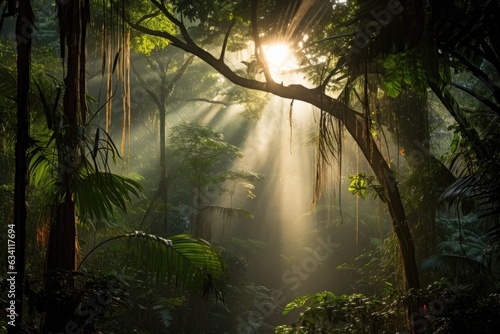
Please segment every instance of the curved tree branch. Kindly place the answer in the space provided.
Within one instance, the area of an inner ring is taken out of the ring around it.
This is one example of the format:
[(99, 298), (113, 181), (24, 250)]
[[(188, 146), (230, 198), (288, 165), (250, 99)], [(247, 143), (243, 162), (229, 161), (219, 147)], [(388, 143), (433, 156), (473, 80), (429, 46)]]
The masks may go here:
[(132, 28), (136, 30), (150, 35), (164, 38), (170, 41), (174, 46), (179, 47), (182, 45), (186, 44), (187, 46), (186, 42), (185, 42), (171, 34), (165, 31), (159, 31), (151, 29), (141, 25), (139, 23), (142, 19), (142, 18), (137, 21), (138, 22), (133, 22), (128, 19), (125, 16), (124, 18), (126, 21)]
[(161, 12), (159, 11), (155, 11), (149, 14), (145, 15), (139, 19), (136, 23), (136, 24), (140, 24), (146, 20), (149, 19), (153, 18), (161, 14)]

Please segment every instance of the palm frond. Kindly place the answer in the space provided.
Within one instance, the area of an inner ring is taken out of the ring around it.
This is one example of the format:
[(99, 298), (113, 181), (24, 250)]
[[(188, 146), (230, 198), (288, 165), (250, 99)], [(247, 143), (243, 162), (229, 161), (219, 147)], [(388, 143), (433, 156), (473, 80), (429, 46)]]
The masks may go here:
[(468, 201), (474, 204), (476, 211), (480, 217), (491, 216), (500, 213), (500, 196), (498, 192), (500, 185), (500, 171), (498, 168), (498, 163), (496, 158), (486, 159), (486, 163), (474, 173), (460, 178), (448, 187), (441, 196), (441, 200), (450, 201), (451, 203)]
[(166, 272), (168, 281), (173, 282), (177, 285), (189, 291), (201, 291), (203, 295), (212, 294), (218, 299), (223, 300), (223, 289), (226, 279), (226, 267), (219, 254), (207, 241), (197, 237), (183, 234), (171, 237), (173, 248), (169, 254), (168, 260), (169, 260)]
[(110, 238), (102, 242), (91, 250), (81, 262), (78, 268), (80, 268), (89, 255), (106, 243), (120, 239), (126, 239), (135, 250), (134, 264), (156, 279), (158, 283), (165, 282), (185, 292), (207, 295), (213, 295), (218, 300), (223, 300), (223, 292), (226, 282), (226, 266), (219, 254), (209, 243), (200, 238), (184, 234), (172, 236), (169, 240), (157, 236), (138, 231)]
[(423, 261), (420, 266), (420, 270), (425, 270), (432, 271), (454, 276), (465, 277), (474, 274), (483, 274), (489, 271), (488, 270), (482, 258), (468, 257), (463, 255), (451, 254), (444, 254), (431, 257)]
[(443, 254), (459, 254), (468, 258), (475, 258), (480, 259), (484, 254), (485, 246), (484, 242), (475, 242), (473, 239), (469, 242), (460, 242), (456, 240), (451, 240), (440, 243), (438, 246), (438, 251)]
[(0, 96), (3, 96), (15, 102), (17, 89), (17, 80), (15, 76), (13, 71), (10, 70), (4, 66), (0, 66)]
[(92, 219), (96, 218), (105, 219), (109, 218), (113, 212), (114, 208), (118, 208), (126, 212), (127, 208), (127, 203), (131, 201), (130, 193), (139, 198), (143, 187), (136, 181), (126, 177), (107, 172), (92, 172), (92, 173), (80, 176), (74, 180), (74, 193), (77, 212), (78, 216), (83, 219)]

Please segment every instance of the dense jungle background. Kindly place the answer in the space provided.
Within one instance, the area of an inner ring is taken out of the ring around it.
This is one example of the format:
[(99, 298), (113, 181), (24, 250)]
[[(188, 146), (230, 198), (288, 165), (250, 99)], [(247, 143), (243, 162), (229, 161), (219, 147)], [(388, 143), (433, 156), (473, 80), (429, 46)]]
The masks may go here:
[(0, 179), (1, 259), (0, 330), (10, 333), (279, 333), (494, 333), (500, 326), (500, 85), (500, 51), (499, 2), (495, 0), (199, 0), (0, 0)]

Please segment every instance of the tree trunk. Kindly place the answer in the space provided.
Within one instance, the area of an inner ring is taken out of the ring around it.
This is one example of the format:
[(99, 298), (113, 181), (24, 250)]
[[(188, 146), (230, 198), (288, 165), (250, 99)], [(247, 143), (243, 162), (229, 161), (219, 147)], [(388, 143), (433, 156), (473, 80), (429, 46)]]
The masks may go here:
[(57, 205), (54, 213), (53, 224), (49, 238), (49, 248), (47, 254), (47, 271), (55, 270), (74, 271), (76, 267), (76, 228), (75, 205), (70, 193), (68, 191), (63, 202)]
[(78, 173), (82, 158), (80, 133), (86, 112), (86, 104), (81, 99), (85, 91), (85, 80), (84, 76), (85, 59), (81, 52), (82, 35), (86, 21), (84, 9), (85, 0), (64, 2), (59, 4), (59, 20), (61, 39), (62, 56), (67, 59), (67, 73), (65, 79), (65, 91), (63, 99), (63, 111), (66, 129), (62, 144), (58, 147), (59, 161), (59, 176), (62, 184), (65, 188), (63, 202), (57, 203), (53, 215), (52, 227), (50, 233), (47, 263), (47, 270), (57, 270), (62, 269), (68, 271), (75, 271), (76, 228), (75, 205), (70, 187), (71, 179)]
[(167, 97), (166, 72), (165, 66), (158, 62), (158, 67), (160, 71), (159, 75), (160, 77), (160, 102), (159, 106), (160, 128), (160, 143), (159, 147), (160, 151), (160, 174), (159, 191), (161, 200), (162, 210), (164, 214), (164, 228), (168, 230), (168, 226), (167, 203), (168, 199), (167, 196), (167, 172), (166, 149), (166, 101)]
[(76, 229), (75, 204), (71, 197), (71, 193), (67, 193), (64, 201), (56, 206), (55, 210), (49, 238), (49, 247), (47, 253), (47, 273), (45, 285), (45, 290), (46, 294), (45, 299), (46, 311), (43, 326), (43, 333), (66, 333), (68, 323), (74, 324), (71, 321), (78, 304), (78, 297), (72, 293), (73, 282), (71, 272), (75, 270), (76, 256)]
[(63, 139), (58, 148), (59, 162), (59, 176), (63, 187), (64, 195), (61, 203), (55, 203), (52, 219), (47, 256), (46, 305), (43, 333), (53, 333), (66, 332), (78, 302), (75, 298), (73, 287), (73, 279), (70, 273), (74, 271), (76, 267), (77, 231), (75, 205), (71, 185), (71, 181), (79, 170), (83, 156), (81, 141), (81, 134), (87, 111), (85, 97), (85, 39), (86, 27), (89, 16), (89, 5), (88, 0), (72, 0), (74, 1), (58, 2), (58, 13), (60, 37), (61, 57), (66, 60), (67, 68), (65, 80), (65, 91), (63, 99), (63, 112), (66, 129)]
[[(30, 63), (31, 52), (32, 30), (34, 18), (30, 0), (19, 0), (18, 15), (16, 23), (16, 38), (18, 54), (17, 57), (17, 130), (15, 152), (15, 174), (13, 228), (15, 232), (13, 238), (9, 238), (9, 250), (11, 250), (10, 246), (14, 244), (14, 254), (15, 264), (8, 267), (8, 273), (9, 278), (14, 278), (15, 290), (15, 296), (9, 296), (9, 306), (14, 302), (15, 312), (9, 314), (16, 315), (13, 324), (9, 322), (8, 333), (22, 333), (25, 266), (26, 226), (27, 211), (26, 204), (26, 193), (28, 168), (27, 157), (27, 153), (29, 146), (29, 118), (28, 101), (30, 86), (30, 72), (31, 68)], [(13, 320), (9, 316), (8, 321)]]
[[(138, 78), (140, 83), (157, 106), (159, 110), (160, 133), (159, 144), (159, 156), (160, 178), (158, 190), (151, 201), (144, 215), (140, 226), (142, 227), (157, 200), (160, 200), (164, 214), (164, 227), (168, 234), (168, 217), (167, 213), (168, 201), (168, 188), (167, 169), (166, 146), (166, 112), (168, 96), (170, 95), (175, 85), (181, 78), (194, 58), (194, 56), (190, 56), (178, 70), (173, 78), (167, 86), (166, 75), (168, 70), (171, 56), (166, 66), (157, 59), (156, 64), (159, 70), (158, 75), (160, 79), (160, 91), (158, 97), (146, 84), (139, 73), (132, 65), (132, 69)], [(151, 60), (149, 60), (151, 66), (153, 64)]]

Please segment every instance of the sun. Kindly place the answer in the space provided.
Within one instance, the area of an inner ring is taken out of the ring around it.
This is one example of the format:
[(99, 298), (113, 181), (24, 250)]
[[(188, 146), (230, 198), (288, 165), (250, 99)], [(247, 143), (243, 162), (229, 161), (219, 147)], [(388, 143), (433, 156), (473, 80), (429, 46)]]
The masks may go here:
[(285, 68), (291, 59), (291, 52), (289, 48), (286, 44), (279, 43), (273, 44), (266, 46), (263, 48), (265, 55), (267, 61), (271, 72), (274, 73), (278, 73)]

